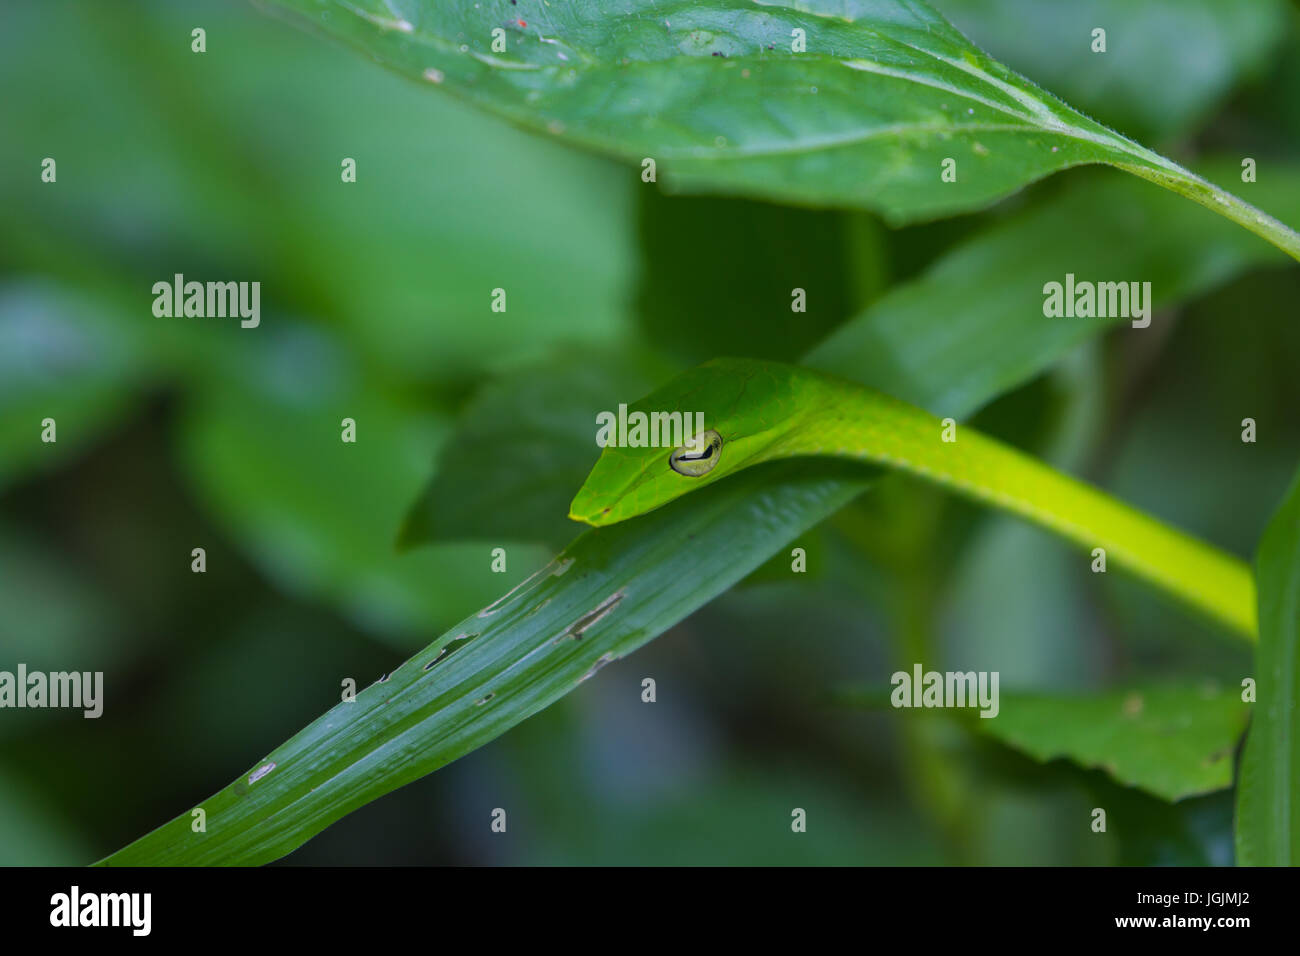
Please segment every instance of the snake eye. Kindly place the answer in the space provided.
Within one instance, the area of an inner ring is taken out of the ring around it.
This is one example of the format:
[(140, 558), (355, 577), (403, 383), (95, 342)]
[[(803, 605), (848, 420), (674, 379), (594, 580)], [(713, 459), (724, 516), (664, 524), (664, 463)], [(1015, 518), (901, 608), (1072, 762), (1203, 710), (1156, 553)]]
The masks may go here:
[(706, 430), (690, 443), (673, 451), (669, 460), (670, 467), (677, 473), (690, 477), (702, 476), (713, 469), (718, 462), (723, 442), (719, 433), (713, 430)]

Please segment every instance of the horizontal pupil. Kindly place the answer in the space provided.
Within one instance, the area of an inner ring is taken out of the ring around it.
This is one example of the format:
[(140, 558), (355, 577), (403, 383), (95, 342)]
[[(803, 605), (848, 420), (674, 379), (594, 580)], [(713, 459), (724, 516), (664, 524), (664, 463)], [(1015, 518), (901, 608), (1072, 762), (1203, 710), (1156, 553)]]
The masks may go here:
[(686, 452), (681, 453), (678, 460), (703, 460), (711, 457), (714, 451), (714, 447), (710, 444), (703, 453), (694, 455)]

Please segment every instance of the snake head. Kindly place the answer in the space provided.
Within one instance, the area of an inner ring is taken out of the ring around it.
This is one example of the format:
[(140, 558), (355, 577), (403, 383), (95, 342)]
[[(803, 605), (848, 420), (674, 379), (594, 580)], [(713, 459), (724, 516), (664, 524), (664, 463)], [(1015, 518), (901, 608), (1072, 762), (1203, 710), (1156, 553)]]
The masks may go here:
[[(622, 433), (622, 419), (603, 437), (610, 439), (570, 507), (569, 518), (595, 526), (612, 524), (645, 513), (756, 462), (783, 428), (781, 393), (789, 390), (788, 366), (737, 359), (716, 359), (685, 372), (626, 409), (627, 433)], [(647, 425), (639, 437), (634, 426), (638, 419)], [(669, 424), (682, 423), (675, 436)]]

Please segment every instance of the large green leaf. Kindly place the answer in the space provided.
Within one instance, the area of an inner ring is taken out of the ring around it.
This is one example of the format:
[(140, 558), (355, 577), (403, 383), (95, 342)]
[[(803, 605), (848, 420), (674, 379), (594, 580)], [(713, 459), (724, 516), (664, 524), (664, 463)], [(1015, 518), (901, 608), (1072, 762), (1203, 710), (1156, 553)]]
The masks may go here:
[[(802, 203), (870, 208), (900, 222), (982, 207), (1050, 173), (1081, 164), (1106, 162), (1158, 183), (1214, 209), (1300, 258), (1300, 235), (1184, 169), (1084, 116), (982, 53), (936, 12), (917, 0), (814, 0), (806, 3), (717, 0), (660, 4), (652, 0), (550, 4), (540, 0), (470, 4), (420, 0), (264, 0), (273, 9), (293, 10), (314, 27), (356, 46), (400, 72), (460, 96), (529, 128), (636, 162), (654, 158), (661, 181), (677, 190), (743, 193)], [(953, 181), (940, 178), (947, 159), (956, 163)]]
[(206, 833), (193, 833), (189, 811), (104, 861), (109, 864), (250, 864), (267, 862), (285, 854), (346, 813), (465, 754), (563, 696), (603, 667), (631, 652), (738, 580), (771, 552), (842, 505), (865, 486), (865, 480), (837, 463), (786, 462), (776, 469), (757, 468), (697, 494), (647, 520), (583, 534), (547, 567), (357, 695), (355, 702), (341, 703), (248, 769), (234, 783), (198, 805), (206, 812)]
[[(1125, 324), (1116, 334), (1142, 336), (1151, 330), (1130, 328), (1125, 320), (1046, 318), (1043, 313), (1043, 284), (1074, 274), (1079, 280), (1126, 279), (1149, 281), (1155, 309), (1168, 308), (1226, 282), (1250, 268), (1289, 263), (1286, 257), (1194, 206), (1131, 181), (1098, 177), (1008, 218), (953, 248), (917, 279), (897, 286), (861, 315), (845, 324), (810, 353), (805, 363), (842, 376), (855, 378), (942, 415), (959, 415), (1041, 372), (1045, 347), (1058, 354), (1098, 334), (1102, 327)], [(1271, 171), (1267, 181), (1253, 185), (1255, 197), (1284, 216), (1300, 219), (1300, 167), (1290, 165)], [(1209, 166), (1227, 172), (1232, 162), (1214, 159)]]
[[(856, 211), (807, 209), (733, 197), (669, 196), (651, 188), (639, 190), (639, 233), (642, 267), (634, 306), (640, 327), (654, 344), (682, 360), (684, 368), (725, 354), (788, 361), (808, 350), (885, 289), (890, 256), (887, 243), (897, 232), (886, 229), (876, 216)], [(803, 291), (803, 303), (795, 302), (795, 289)]]
[(1152, 686), (1110, 691), (1093, 695), (1003, 694), (997, 718), (974, 720), (976, 728), (1042, 761), (1065, 757), (1085, 767), (1102, 769), (1119, 782), (1172, 801), (1229, 787), (1232, 783), (1233, 755), (1249, 713), (1237, 687)]
[[(1084, 768), (1101, 770), (1118, 783), (1172, 801), (1231, 787), (1235, 748), (1248, 719), (1248, 709), (1237, 688), (1185, 683), (1133, 687), (1085, 694), (1001, 692), (996, 717), (984, 718), (975, 710), (945, 710), (910, 712), (907, 719), (932, 715), (961, 718), (967, 726), (1043, 762), (1064, 758)], [(890, 692), (880, 687), (848, 686), (836, 690), (832, 698), (845, 705), (874, 710), (890, 708)]]
[(442, 446), (436, 475), (409, 512), (401, 537), (404, 544), (454, 540), (539, 541), (560, 547), (574, 536), (575, 525), (567, 516), (567, 505), (600, 451), (594, 440), (596, 414), (647, 391), (672, 369), (629, 348), (620, 353), (606, 350), (561, 356), (535, 366), (519, 369), (483, 388), (460, 415), (455, 435)]
[(1238, 789), (1236, 840), (1238, 863), (1245, 865), (1300, 865), (1300, 734), (1296, 733), (1300, 718), (1300, 558), (1300, 475), (1296, 478), (1261, 540), (1256, 562), (1259, 602), (1260, 638), (1256, 654), (1257, 701), (1242, 758)]

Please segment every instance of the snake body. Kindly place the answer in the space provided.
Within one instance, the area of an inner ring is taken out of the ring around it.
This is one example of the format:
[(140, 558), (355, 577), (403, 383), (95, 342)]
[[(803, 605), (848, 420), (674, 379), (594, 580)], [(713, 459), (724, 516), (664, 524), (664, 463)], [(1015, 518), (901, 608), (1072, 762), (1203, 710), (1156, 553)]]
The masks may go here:
[[(705, 428), (721, 439), (709, 469), (697, 474), (694, 449), (607, 447), (572, 502), (570, 517), (597, 527), (636, 517), (744, 468), (774, 460), (805, 456), (830, 456), (853, 459), (907, 472), (974, 500), (1020, 516), (1089, 551), (1104, 548), (1108, 565), (1115, 564), (1252, 640), (1257, 632), (1254, 579), (1247, 564), (1003, 443), (864, 386), (798, 366), (748, 359), (717, 359), (678, 376), (630, 408), (646, 411), (703, 413)], [(678, 471), (683, 457), (692, 467)]]

